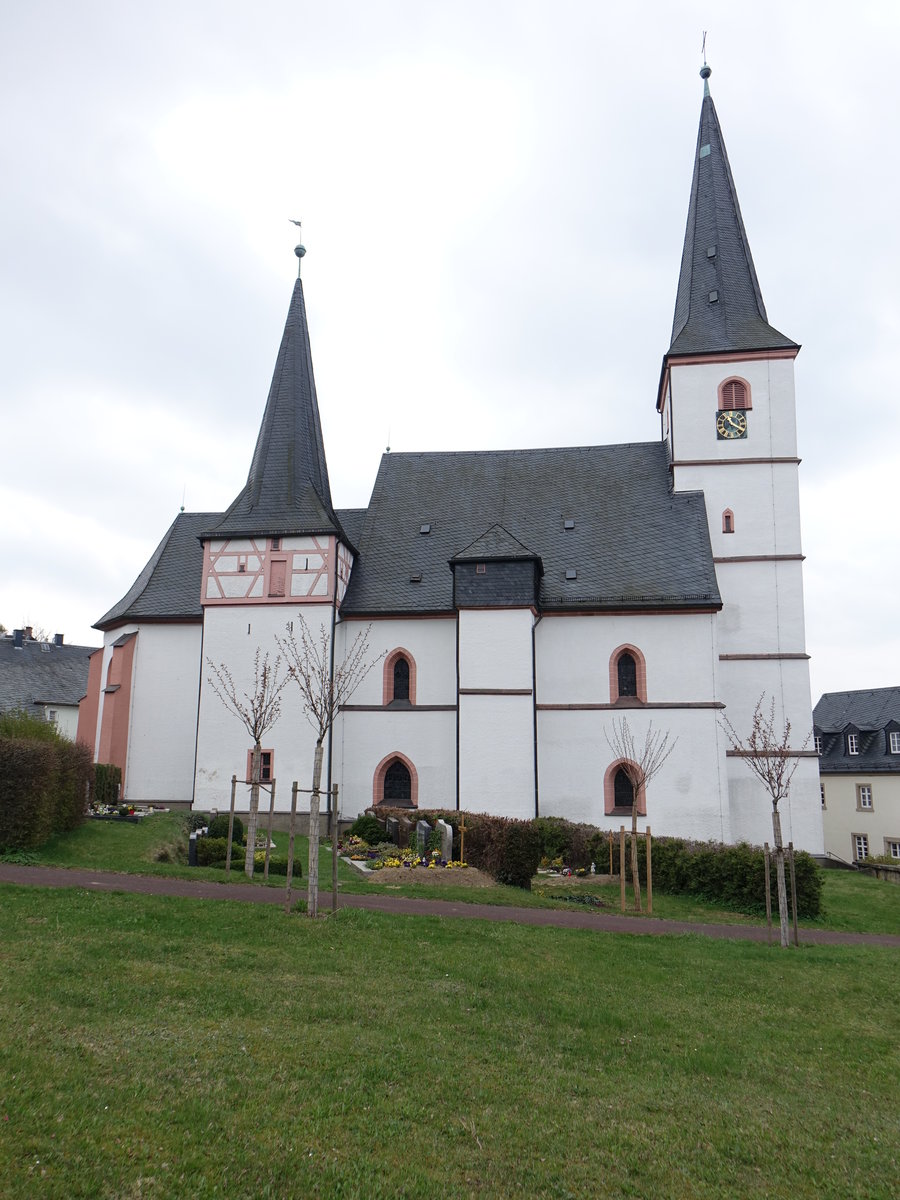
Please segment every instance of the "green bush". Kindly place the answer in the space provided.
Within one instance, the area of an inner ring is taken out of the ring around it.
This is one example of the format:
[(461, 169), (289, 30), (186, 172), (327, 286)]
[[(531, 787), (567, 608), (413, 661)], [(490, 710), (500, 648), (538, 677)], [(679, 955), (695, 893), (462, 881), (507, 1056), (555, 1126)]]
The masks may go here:
[[(0, 734), (0, 852), (36, 848), (42, 845), (55, 833), (73, 830), (83, 819), (86, 798), (92, 774), (91, 754), (87, 747), (70, 742), (59, 735), (53, 727), (29, 714), (3, 714), (2, 728), (8, 732)], [(30, 736), (37, 725), (39, 737)], [(17, 736), (16, 731), (22, 731), (29, 736)]]
[[(210, 839), (217, 839), (221, 838), (227, 841), (229, 824), (229, 813), (220, 813), (209, 822), (208, 835)], [(234, 844), (244, 843), (244, 827), (240, 817), (234, 816), (232, 831), (232, 840)]]
[(93, 798), (96, 803), (104, 805), (115, 805), (118, 801), (122, 775), (121, 768), (114, 764), (107, 764), (97, 763), (94, 768), (94, 787)]
[[(188, 832), (194, 832), (202, 828), (208, 827), (211, 819), (209, 815), (201, 812), (192, 812), (187, 815), (186, 822), (186, 827)], [(227, 825), (226, 827), (226, 837), (227, 835)]]
[(12, 710), (0, 713), (0, 738), (13, 738), (56, 743), (64, 740), (55, 725), (36, 714), (22, 710)]
[[(227, 837), (198, 837), (196, 842), (197, 850), (197, 866), (210, 866), (220, 863), (224, 864), (227, 856)], [(243, 862), (244, 854), (242, 847), (232, 845), (232, 863)]]
[(349, 830), (350, 835), (362, 838), (367, 844), (374, 846), (385, 839), (385, 829), (379, 820), (371, 814), (367, 813), (358, 817), (351, 826)]
[(594, 852), (598, 831), (592, 826), (579, 823), (573, 823), (557, 817), (543, 817), (534, 819), (532, 823), (537, 832), (541, 843), (540, 856), (552, 860), (561, 858), (564, 864), (572, 868), (587, 867), (597, 858)]

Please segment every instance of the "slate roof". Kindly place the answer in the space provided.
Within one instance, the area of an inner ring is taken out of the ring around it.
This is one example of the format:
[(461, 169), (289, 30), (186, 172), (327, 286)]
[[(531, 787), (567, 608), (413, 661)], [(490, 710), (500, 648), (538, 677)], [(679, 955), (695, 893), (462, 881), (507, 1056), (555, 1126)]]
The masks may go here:
[[(384, 454), (359, 540), (359, 552), (342, 609), (345, 614), (446, 612), (453, 610), (451, 562), (495, 523), (543, 563), (540, 603), (544, 609), (583, 609), (720, 607), (702, 492), (671, 493), (665, 446), (661, 442), (612, 446), (508, 451)], [(566, 580), (566, 570), (575, 567), (577, 579)], [(574, 519), (574, 529), (564, 530), (565, 519)], [(423, 523), (432, 526), (429, 534), (419, 533)]]
[(535, 560), (540, 561), (540, 556), (526, 547), (501, 525), (495, 523), (483, 534), (462, 550), (452, 557), (452, 562), (466, 562), (496, 560), (502, 561)]
[[(669, 355), (797, 348), (797, 344), (769, 324), (739, 206), (734, 181), (713, 100), (705, 83), (685, 236)], [(717, 293), (717, 299), (711, 303), (710, 294)]]
[(0, 639), (0, 712), (15, 709), (33, 710), (33, 706), (45, 704), (75, 706), (87, 692), (89, 657), (97, 647), (44, 643), (33, 640), (25, 640), (21, 648), (15, 649), (13, 637), (4, 635)]
[[(814, 708), (814, 731), (822, 738), (822, 751), (819, 761), (820, 773), (860, 773), (886, 771), (900, 772), (900, 756), (888, 752), (889, 742), (885, 732), (889, 727), (900, 731), (900, 687), (885, 688), (824, 694)], [(847, 755), (844, 733), (848, 726), (859, 732), (859, 755)]]
[(246, 484), (226, 512), (203, 534), (210, 536), (235, 536), (343, 533), (332, 504), (313, 370), (302, 282), (296, 279), (268, 397)]
[(221, 514), (213, 513), (180, 513), (169, 528), (149, 561), (124, 597), (94, 624), (94, 628), (105, 630), (126, 622), (140, 620), (201, 620), (202, 546), (199, 537)]

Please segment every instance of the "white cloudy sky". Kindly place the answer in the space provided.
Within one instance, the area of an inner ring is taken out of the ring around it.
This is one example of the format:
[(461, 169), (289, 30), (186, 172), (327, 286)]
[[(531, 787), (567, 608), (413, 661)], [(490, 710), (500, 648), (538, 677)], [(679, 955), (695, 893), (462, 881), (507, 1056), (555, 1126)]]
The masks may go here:
[(387, 439), (395, 450), (557, 445), (655, 439), (654, 403), (661, 357), (668, 345), (701, 97), (699, 40), (705, 28), (716, 101), (771, 322), (804, 345), (797, 365), (808, 633), (815, 698), (821, 691), (900, 683), (899, 562), (893, 518), (900, 467), (891, 365), (900, 340), (898, 197), (900, 5), (867, 2), (616, 3), (582, 0), (290, 0), (156, 0), (38, 0), (5, 9), (0, 24), (2, 467), (0, 474), (0, 620), (9, 628), (31, 622), (87, 645), (101, 640), (89, 626), (125, 592), (179, 509), (222, 510), (244, 483), (295, 274), (293, 216), (304, 218), (304, 274), (319, 395), (335, 504), (364, 506)]

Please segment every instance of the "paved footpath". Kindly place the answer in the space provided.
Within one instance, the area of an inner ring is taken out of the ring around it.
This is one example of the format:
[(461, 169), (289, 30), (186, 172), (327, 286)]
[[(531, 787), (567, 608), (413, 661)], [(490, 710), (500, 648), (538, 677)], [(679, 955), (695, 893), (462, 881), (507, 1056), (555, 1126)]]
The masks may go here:
[[(381, 895), (340, 893), (340, 907), (399, 914), (513, 922), (517, 924), (656, 936), (693, 934), (722, 939), (766, 942), (769, 935), (765, 926), (692, 923), (607, 913), (596, 910), (577, 911), (516, 907)], [(255, 885), (218, 883), (167, 877), (0, 863), (0, 883), (167, 896), (211, 900), (228, 900), (279, 905), (284, 903), (283, 889)], [(882, 945), (900, 949), (900, 935), (857, 933), (802, 929), (800, 933), (801, 944), (858, 945)], [(320, 912), (330, 913), (331, 893), (320, 892)], [(297, 888), (294, 893), (298, 899), (305, 895), (305, 889)]]

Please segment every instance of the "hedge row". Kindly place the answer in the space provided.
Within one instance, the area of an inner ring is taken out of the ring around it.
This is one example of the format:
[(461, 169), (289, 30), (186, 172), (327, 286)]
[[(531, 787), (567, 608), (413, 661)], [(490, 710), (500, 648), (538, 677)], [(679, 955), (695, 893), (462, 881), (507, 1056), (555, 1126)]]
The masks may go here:
[[(573, 870), (595, 862), (600, 873), (609, 871), (609, 833), (589, 825), (569, 822), (562, 818), (551, 817), (520, 821), (480, 814), (462, 814), (455, 810), (414, 810), (414, 816), (433, 825), (441, 818), (454, 828), (454, 857), (459, 857), (459, 818), (465, 815), (465, 856), (470, 865), (480, 868), (500, 882), (528, 888), (542, 857), (560, 858)], [(699, 843), (677, 838), (652, 838), (652, 867), (654, 891), (688, 894), (753, 915), (765, 911), (764, 850), (742, 843), (734, 846), (711, 842)], [(821, 911), (822, 875), (815, 861), (807, 852), (795, 851), (798, 917), (817, 917)], [(378, 822), (389, 816), (410, 818), (410, 809), (388, 809), (380, 805), (376, 811)], [(639, 877), (646, 884), (646, 845), (641, 837), (638, 847)], [(612, 873), (619, 873), (619, 836), (613, 838)], [(626, 878), (631, 878), (630, 837), (626, 836)], [(773, 905), (777, 905), (774, 861), (771, 880)]]
[[(652, 845), (652, 873), (654, 889), (675, 894), (689, 894), (747, 913), (765, 912), (765, 866), (763, 849), (744, 843), (729, 845), (711, 842), (698, 843), (676, 838), (654, 838)], [(794, 851), (798, 917), (816, 918), (821, 912), (822, 875), (814, 859), (805, 851)], [(639, 878), (645, 882), (646, 856), (642, 843), (638, 848)], [(773, 856), (770, 883), (773, 907), (777, 907), (775, 864)], [(630, 874), (630, 838), (626, 855), (626, 872)], [(790, 902), (790, 880), (786, 861), (785, 868), (789, 906)], [(614, 869), (618, 870), (618, 846), (614, 850)]]
[[(225, 868), (227, 853), (227, 838), (202, 837), (197, 839), (197, 865), (218, 868)], [(287, 876), (287, 857), (271, 855), (269, 865), (269, 876)], [(231, 868), (242, 870), (245, 860), (246, 847), (242, 845), (232, 844)], [(265, 864), (265, 851), (256, 851), (254, 857), (254, 870), (263, 871)], [(302, 878), (302, 864), (298, 855), (295, 854), (292, 871), (293, 878)]]
[(51, 740), (12, 736), (0, 736), (0, 852), (40, 847), (54, 834), (75, 829), (83, 819), (88, 789), (93, 777), (93, 768), (89, 749), (58, 736)]

